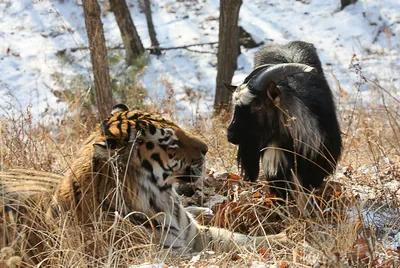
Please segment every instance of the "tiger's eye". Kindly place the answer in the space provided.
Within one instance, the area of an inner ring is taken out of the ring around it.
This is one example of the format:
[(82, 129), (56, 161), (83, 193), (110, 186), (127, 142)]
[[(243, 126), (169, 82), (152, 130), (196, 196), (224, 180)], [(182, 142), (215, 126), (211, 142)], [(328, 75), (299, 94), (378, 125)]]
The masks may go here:
[(137, 142), (136, 143), (140, 145), (141, 145), (145, 142), (143, 140), (139, 139), (135, 141)]

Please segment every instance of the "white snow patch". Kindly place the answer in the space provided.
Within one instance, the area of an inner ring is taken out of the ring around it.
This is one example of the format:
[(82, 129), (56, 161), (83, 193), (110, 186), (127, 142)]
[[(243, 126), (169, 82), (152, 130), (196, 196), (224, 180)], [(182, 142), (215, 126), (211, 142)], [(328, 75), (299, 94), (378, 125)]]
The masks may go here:
[(127, 267), (130, 268), (166, 268), (166, 267), (170, 268), (174, 268), (174, 266), (169, 266), (164, 263), (165, 262), (149, 263), (150, 262), (136, 265), (131, 265)]
[[(267, 268), (267, 267), (267, 265), (264, 263), (257, 261), (253, 261), (251, 265), (251, 268)], [(273, 266), (268, 266), (268, 267), (275, 267)]]

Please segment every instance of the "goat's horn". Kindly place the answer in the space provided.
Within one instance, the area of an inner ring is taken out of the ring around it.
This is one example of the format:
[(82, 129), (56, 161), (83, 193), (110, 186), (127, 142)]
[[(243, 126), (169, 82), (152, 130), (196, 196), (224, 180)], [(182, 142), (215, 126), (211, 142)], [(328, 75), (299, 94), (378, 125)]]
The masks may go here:
[(261, 65), (255, 68), (245, 79), (243, 83), (247, 83), (248, 81), (259, 73), (263, 70), (269, 67), (274, 66), (274, 64), (263, 64), (265, 65)]
[(262, 90), (268, 87), (271, 82), (275, 82), (276, 83), (285, 78), (295, 74), (300, 73), (315, 72), (316, 70), (315, 68), (304, 64), (296, 63), (287, 63), (283, 64), (278, 64), (273, 66), (268, 69), (260, 71), (254, 78), (250, 80), (249, 85), (250, 90)]

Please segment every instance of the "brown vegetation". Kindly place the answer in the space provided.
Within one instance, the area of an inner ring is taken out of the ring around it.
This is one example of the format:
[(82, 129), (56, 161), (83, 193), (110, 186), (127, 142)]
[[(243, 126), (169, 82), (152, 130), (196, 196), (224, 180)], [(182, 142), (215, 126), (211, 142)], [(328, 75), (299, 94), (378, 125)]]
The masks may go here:
[[(167, 249), (160, 249), (152, 243), (150, 234), (142, 228), (128, 224), (116, 214), (113, 228), (105, 228), (105, 223), (100, 222), (90, 232), (70, 225), (49, 233), (47, 228), (54, 223), (46, 222), (42, 212), (29, 208), (37, 225), (34, 231), (44, 243), (45, 251), (51, 254), (47, 262), (52, 267), (63, 265), (68, 267), (115, 266), (162, 260), (169, 265), (204, 267), (210, 265), (241, 267), (248, 266), (257, 261), (268, 264), (275, 264), (279, 267), (398, 267), (400, 250), (388, 246), (393, 240), (392, 230), (399, 230), (400, 189), (393, 189), (387, 186), (392, 182), (399, 181), (400, 173), (400, 135), (398, 101), (390, 96), (375, 82), (367, 82), (375, 85), (373, 94), (377, 99), (366, 109), (359, 100), (355, 102), (343, 91), (337, 101), (344, 139), (344, 152), (337, 172), (325, 186), (313, 193), (298, 192), (294, 194), (296, 201), (283, 206), (269, 195), (265, 181), (259, 181), (255, 183), (243, 182), (238, 174), (235, 157), (235, 147), (226, 141), (226, 127), (231, 115), (224, 112), (210, 122), (206, 119), (198, 117), (195, 125), (187, 127), (202, 136), (209, 146), (208, 161), (208, 174), (200, 184), (193, 185), (193, 193), (182, 201), (188, 204), (207, 205), (214, 211), (214, 217), (199, 216), (200, 221), (244, 233), (264, 235), (285, 229), (290, 239), (288, 245), (271, 247), (252, 251), (226, 252), (222, 253), (204, 252), (196, 260), (189, 256), (182, 256)], [(65, 115), (59, 125), (47, 126), (33, 124), (29, 109), (20, 112), (20, 116), (15, 116), (1, 120), (1, 168), (6, 169), (19, 167), (61, 173), (70, 165), (72, 157), (82, 142), (94, 128), (95, 115), (88, 111), (80, 111), (78, 116)], [(174, 119), (174, 110), (165, 107), (174, 107), (173, 99), (167, 97), (162, 104), (143, 105), (143, 110), (163, 113)], [(25, 245), (20, 252), (12, 252), (6, 248), (1, 251), (2, 262), (22, 261), (17, 257), (24, 257), (31, 245)], [(13, 223), (9, 223), (8, 230), (18, 230), (7, 239), (18, 241), (31, 232), (32, 227), (28, 224), (23, 228), (15, 229), (16, 218)], [(88, 255), (84, 250), (88, 243), (99, 249), (95, 255)], [(4, 209), (1, 214), (3, 227), (9, 214)], [(209, 202), (215, 195), (224, 198), (217, 202)], [(29, 263), (23, 263), (23, 267), (31, 267)], [(173, 87), (169, 85), (170, 89), (173, 95)]]

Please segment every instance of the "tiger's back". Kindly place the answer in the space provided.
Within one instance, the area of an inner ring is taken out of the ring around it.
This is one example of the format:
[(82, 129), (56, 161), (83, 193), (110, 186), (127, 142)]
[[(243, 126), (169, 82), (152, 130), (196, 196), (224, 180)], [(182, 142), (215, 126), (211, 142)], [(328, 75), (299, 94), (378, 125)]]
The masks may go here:
[(16, 221), (22, 214), (26, 215), (29, 211), (31, 207), (43, 206), (44, 204), (43, 199), (47, 200), (47, 203), (50, 204), (52, 194), (57, 186), (60, 182), (63, 176), (52, 173), (32, 170), (16, 169), (12, 169), (12, 170), (0, 172), (0, 220), (4, 222), (5, 219), (11, 217)]
[(4, 172), (0, 172), (0, 192), (1, 196), (7, 197), (11, 197), (24, 195), (29, 196), (38, 193), (52, 193), (57, 185), (61, 180), (63, 176), (52, 173), (46, 172), (42, 172), (33, 170), (19, 169), (14, 169)]

